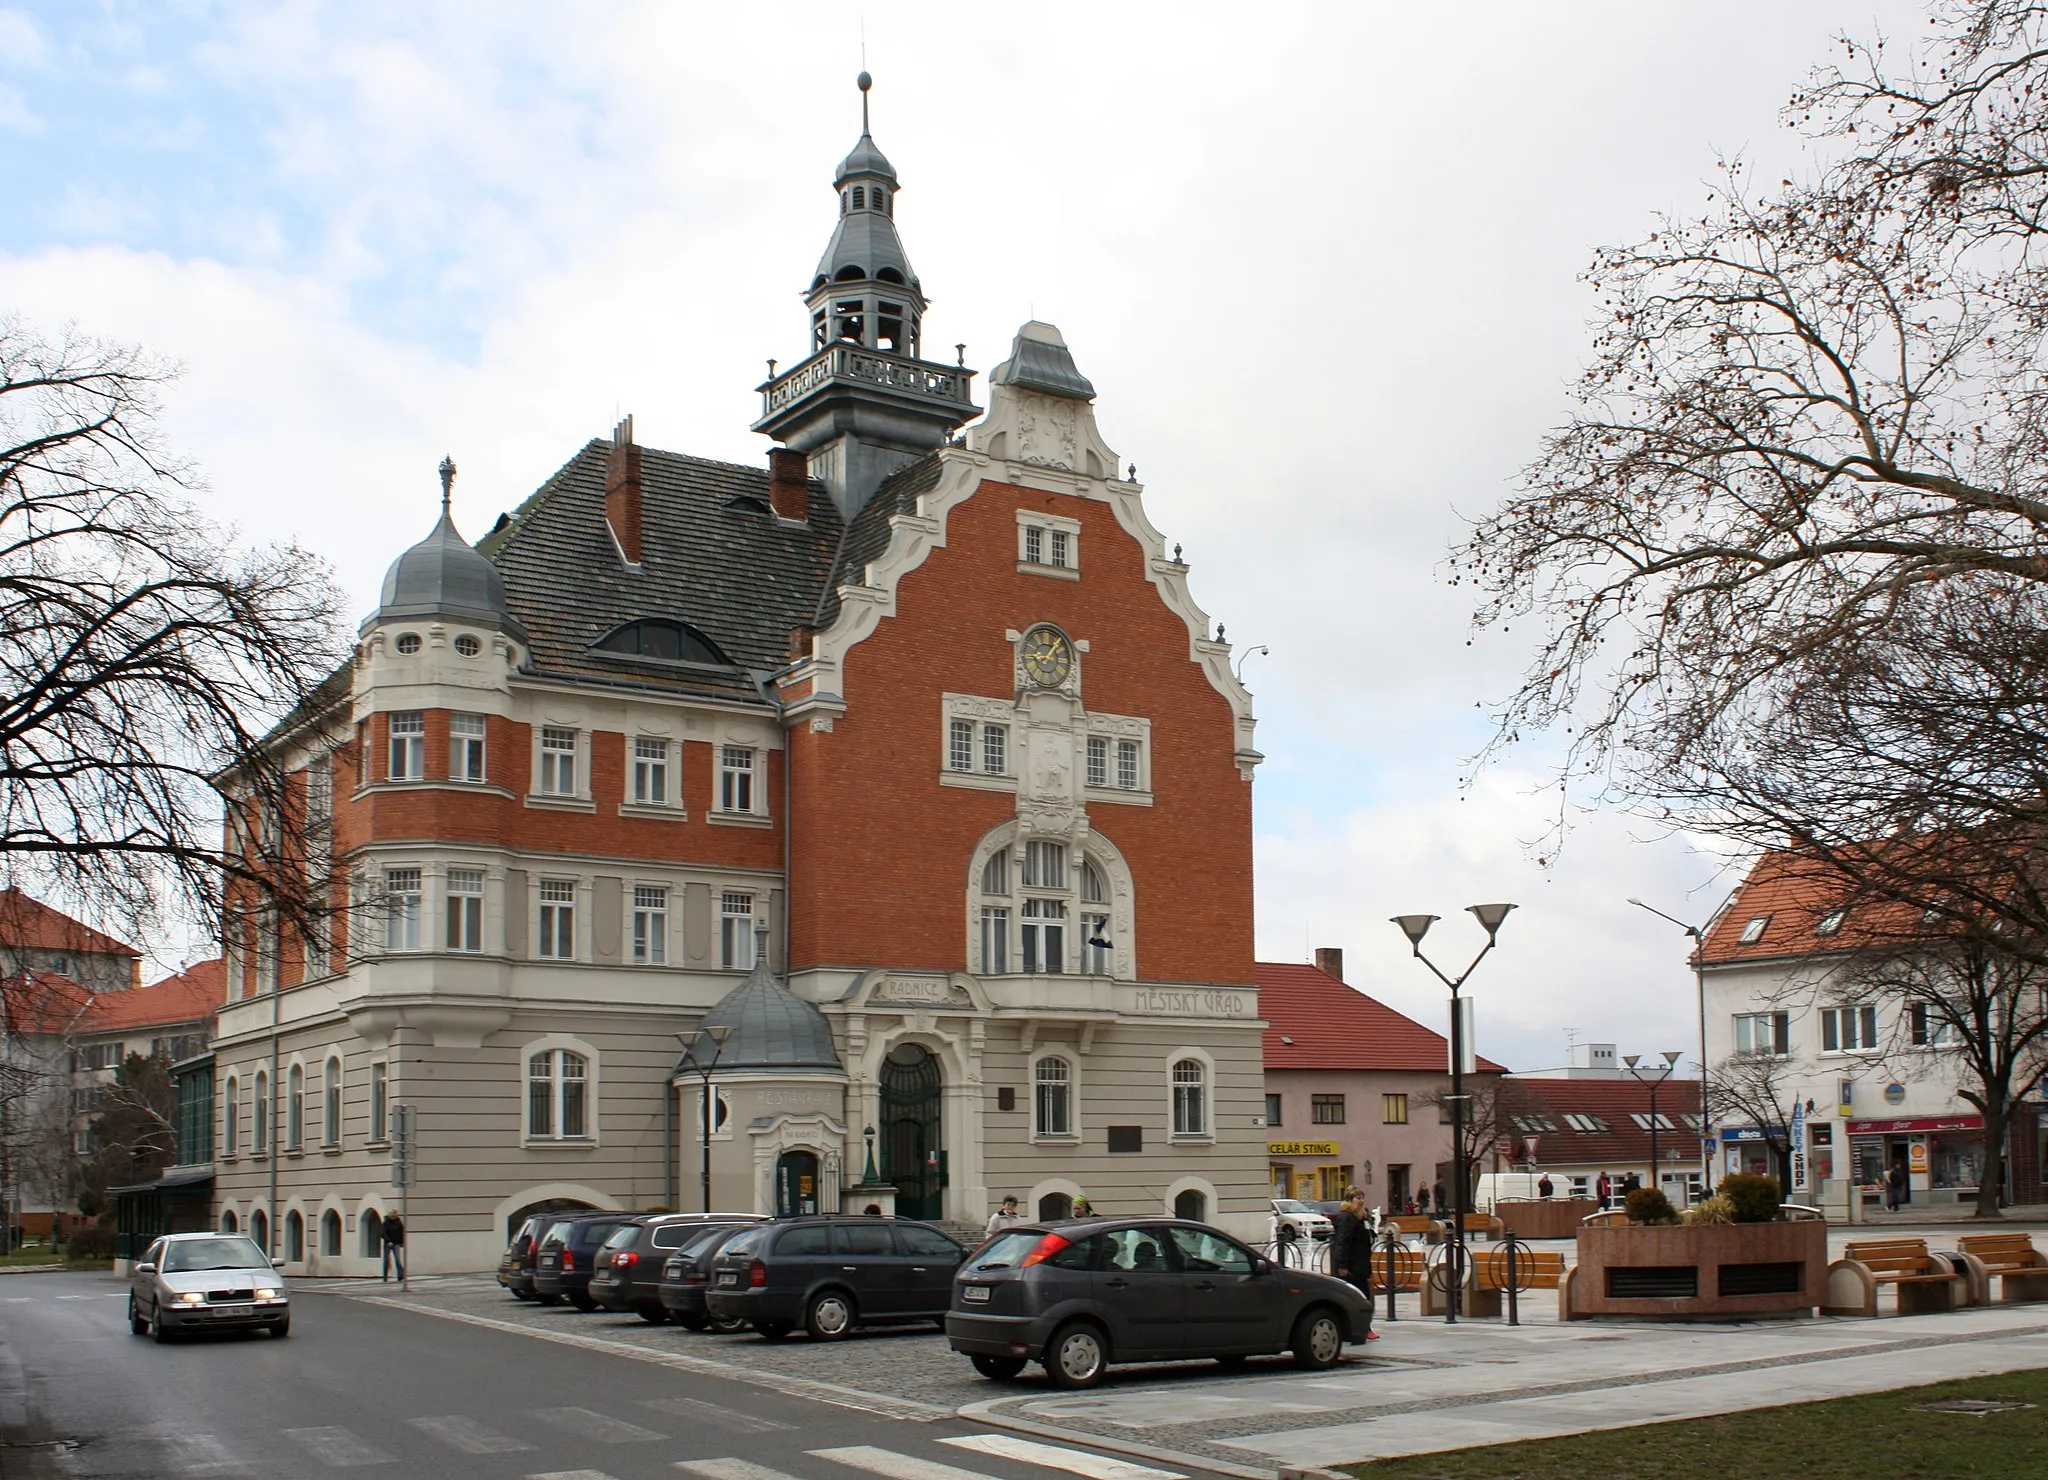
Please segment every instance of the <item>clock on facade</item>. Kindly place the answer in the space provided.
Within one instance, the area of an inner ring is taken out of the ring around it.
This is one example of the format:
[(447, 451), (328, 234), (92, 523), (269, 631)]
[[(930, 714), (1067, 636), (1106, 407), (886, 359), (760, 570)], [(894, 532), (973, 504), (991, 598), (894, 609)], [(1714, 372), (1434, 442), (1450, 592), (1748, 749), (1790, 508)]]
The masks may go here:
[(1072, 670), (1073, 655), (1070, 642), (1064, 634), (1051, 627), (1039, 626), (1025, 635), (1021, 649), (1021, 660), (1026, 676), (1039, 687), (1052, 688), (1063, 684)]

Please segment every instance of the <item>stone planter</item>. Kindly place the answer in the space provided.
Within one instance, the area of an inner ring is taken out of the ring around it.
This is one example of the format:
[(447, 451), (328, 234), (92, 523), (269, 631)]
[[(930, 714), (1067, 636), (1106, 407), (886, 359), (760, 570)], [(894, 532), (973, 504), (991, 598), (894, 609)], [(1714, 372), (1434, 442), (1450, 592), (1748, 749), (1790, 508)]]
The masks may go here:
[(1597, 1209), (1598, 1203), (1592, 1199), (1576, 1200), (1552, 1198), (1532, 1200), (1500, 1200), (1495, 1203), (1493, 1214), (1515, 1235), (1524, 1239), (1561, 1239), (1574, 1237), (1583, 1219)]
[(1576, 1235), (1577, 1263), (1559, 1288), (1560, 1319), (1615, 1317), (1668, 1320), (1717, 1320), (1810, 1315), (1825, 1300), (1827, 1284), (1826, 1224), (1816, 1219), (1758, 1224), (1651, 1226), (1620, 1224), (1582, 1226)]

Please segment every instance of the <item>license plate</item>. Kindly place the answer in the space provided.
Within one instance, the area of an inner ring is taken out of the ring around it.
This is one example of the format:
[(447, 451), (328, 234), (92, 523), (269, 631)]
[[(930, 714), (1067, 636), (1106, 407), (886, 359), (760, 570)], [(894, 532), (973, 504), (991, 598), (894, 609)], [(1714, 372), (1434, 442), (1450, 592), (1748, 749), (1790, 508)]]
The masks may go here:
[(962, 1291), (962, 1298), (965, 1303), (988, 1303), (991, 1298), (991, 1288), (984, 1286), (965, 1286)]
[(718, 1284), (722, 1287), (730, 1287), (738, 1285), (738, 1276), (736, 1272), (721, 1273)]

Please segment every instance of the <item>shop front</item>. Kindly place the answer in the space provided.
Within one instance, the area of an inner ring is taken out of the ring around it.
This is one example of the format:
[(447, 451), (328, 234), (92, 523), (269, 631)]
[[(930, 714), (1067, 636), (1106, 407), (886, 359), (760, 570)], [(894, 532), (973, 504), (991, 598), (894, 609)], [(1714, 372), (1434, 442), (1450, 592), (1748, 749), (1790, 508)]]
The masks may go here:
[(1269, 1171), (1273, 1196), (1297, 1198), (1306, 1201), (1341, 1199), (1348, 1187), (1354, 1185), (1353, 1166), (1340, 1160), (1340, 1145), (1334, 1141), (1274, 1141), (1268, 1143)]
[(1898, 1166), (1906, 1171), (1905, 1200), (1941, 1204), (1974, 1201), (1984, 1168), (1983, 1118), (1972, 1115), (1849, 1121), (1848, 1128), (1853, 1175), (1866, 1204), (1883, 1204), (1888, 1170)]

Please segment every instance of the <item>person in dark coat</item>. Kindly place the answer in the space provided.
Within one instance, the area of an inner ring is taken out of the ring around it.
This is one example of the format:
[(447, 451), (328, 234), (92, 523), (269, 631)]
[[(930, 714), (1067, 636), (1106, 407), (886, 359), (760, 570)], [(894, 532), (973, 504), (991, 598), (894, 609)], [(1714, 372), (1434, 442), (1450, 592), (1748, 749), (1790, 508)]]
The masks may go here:
[(1350, 1191), (1334, 1217), (1330, 1251), (1330, 1266), (1332, 1273), (1352, 1284), (1363, 1295), (1367, 1309), (1367, 1327), (1364, 1340), (1377, 1340), (1379, 1335), (1370, 1328), (1375, 1302), (1371, 1286), (1371, 1265), (1372, 1245), (1371, 1226), (1366, 1216), (1364, 1194), (1355, 1188)]
[(1538, 1196), (1542, 1199), (1550, 1199), (1554, 1193), (1554, 1185), (1546, 1172), (1540, 1179), (1537, 1185)]
[(386, 1213), (381, 1222), (382, 1278), (388, 1282), (395, 1268), (398, 1279), (402, 1282), (406, 1279), (404, 1251), (406, 1232), (404, 1222), (398, 1213), (394, 1210)]

